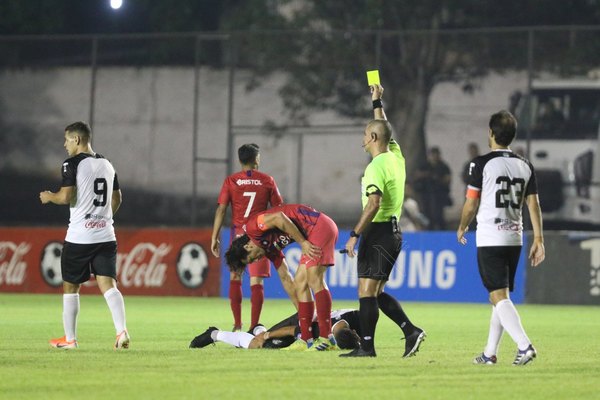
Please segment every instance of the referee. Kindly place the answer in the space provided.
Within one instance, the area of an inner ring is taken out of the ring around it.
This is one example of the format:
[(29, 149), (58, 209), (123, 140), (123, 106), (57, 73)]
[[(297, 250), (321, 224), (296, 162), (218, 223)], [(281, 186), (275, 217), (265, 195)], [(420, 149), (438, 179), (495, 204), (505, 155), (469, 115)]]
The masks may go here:
[(371, 155), (372, 160), (365, 170), (361, 186), (363, 211), (344, 248), (350, 257), (356, 256), (355, 249), (358, 238), (362, 236), (358, 250), (359, 304), (359, 311), (361, 331), (361, 346), (349, 353), (344, 354), (340, 357), (375, 357), (374, 339), (375, 331), (379, 316), (379, 308), (402, 329), (406, 340), (404, 358), (415, 354), (426, 335), (424, 331), (411, 323), (398, 301), (383, 290), (401, 250), (402, 237), (398, 224), (404, 199), (405, 171), (405, 161), (399, 146), (392, 138), (392, 128), (385, 115), (381, 99), (383, 92), (383, 87), (374, 84), (371, 88), (375, 119), (369, 122), (364, 132), (362, 148)]

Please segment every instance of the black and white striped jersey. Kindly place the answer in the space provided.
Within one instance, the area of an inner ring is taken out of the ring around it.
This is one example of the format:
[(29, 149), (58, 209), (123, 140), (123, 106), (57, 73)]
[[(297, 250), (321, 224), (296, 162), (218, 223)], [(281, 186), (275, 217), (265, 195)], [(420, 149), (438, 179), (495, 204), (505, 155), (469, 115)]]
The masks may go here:
[[(331, 315), (331, 321), (332, 329), (338, 323), (343, 320), (347, 322), (350, 328), (356, 331), (360, 334), (360, 325), (359, 314), (358, 310), (354, 309), (341, 309), (339, 310), (332, 310)], [(313, 320), (316, 321), (316, 318)]]
[(522, 245), (522, 208), (528, 195), (537, 194), (537, 187), (534, 169), (530, 162), (508, 149), (493, 151), (472, 160), (469, 167), (469, 179), (467, 197), (480, 197), (480, 203), (477, 215), (477, 226), (476, 239), (478, 247), (491, 246), (507, 246)]
[(76, 194), (70, 206), (70, 220), (65, 241), (73, 243), (84, 244), (110, 242), (116, 240), (113, 225), (113, 216), (111, 207), (113, 190), (119, 190), (118, 179), (111, 163), (102, 156), (98, 154), (93, 155), (85, 153), (81, 153), (64, 161), (62, 168), (62, 187), (75, 186)]

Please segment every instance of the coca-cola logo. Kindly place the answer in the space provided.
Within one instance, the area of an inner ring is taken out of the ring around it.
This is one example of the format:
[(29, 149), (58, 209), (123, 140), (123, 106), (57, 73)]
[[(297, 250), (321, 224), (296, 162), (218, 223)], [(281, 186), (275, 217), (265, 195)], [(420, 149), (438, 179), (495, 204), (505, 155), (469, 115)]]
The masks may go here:
[(62, 285), (61, 262), (63, 244), (59, 242), (54, 241), (46, 244), (41, 253), (40, 268), (41, 273), (44, 280), (47, 284), (53, 287), (58, 287)]
[(24, 283), (26, 276), (27, 264), (23, 259), (25, 255), (29, 252), (31, 245), (24, 242), (18, 244), (8, 241), (0, 242), (0, 286), (5, 285), (21, 285)]
[(151, 243), (143, 242), (138, 244), (128, 253), (119, 253), (117, 256), (117, 271), (120, 285), (127, 287), (162, 287), (166, 280), (166, 275), (167, 265), (163, 261), (164, 257), (170, 252), (171, 246), (164, 243), (157, 245)]
[(209, 269), (208, 262), (208, 258), (206, 253), (200, 244), (193, 242), (186, 244), (180, 249), (177, 262), (177, 271), (179, 279), (183, 285), (191, 289), (201, 286), (205, 280)]
[(93, 220), (89, 219), (91, 220), (87, 220), (85, 224), (85, 228), (90, 229), (97, 229), (106, 227), (106, 221), (104, 220)]

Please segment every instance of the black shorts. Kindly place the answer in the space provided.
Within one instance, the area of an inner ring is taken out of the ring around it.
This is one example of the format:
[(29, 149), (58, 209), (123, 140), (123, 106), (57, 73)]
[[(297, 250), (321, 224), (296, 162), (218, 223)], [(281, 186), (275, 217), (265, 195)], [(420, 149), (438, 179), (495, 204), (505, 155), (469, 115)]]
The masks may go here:
[(296, 313), (285, 319), (281, 321), (272, 327), (267, 330), (270, 332), (280, 329), (280, 328), (292, 326), (297, 327), (299, 323), (298, 314)]
[(76, 284), (80, 284), (89, 280), (91, 272), (98, 276), (107, 276), (116, 279), (116, 269), (117, 247), (116, 241), (111, 242), (88, 244), (76, 244), (68, 242), (64, 242), (61, 259), (61, 269), (63, 281)]
[[(291, 326), (295, 327), (294, 335), (279, 338), (267, 339), (263, 344), (263, 348), (272, 349), (279, 349), (283, 348), (288, 347), (296, 340), (296, 337), (300, 335), (300, 331), (298, 315), (297, 313), (280, 322), (267, 330), (271, 332), (281, 328)], [(319, 337), (319, 330), (317, 322), (312, 322), (311, 327), (311, 332), (314, 340)]]
[(293, 326), (295, 327), (295, 335), (279, 338), (272, 338), (265, 340), (263, 344), (263, 348), (268, 349), (279, 349), (283, 348), (288, 347), (296, 340), (296, 335), (299, 334), (299, 324), (298, 315), (297, 313), (293, 315), (271, 327), (268, 331), (271, 332), (284, 327)]
[(477, 247), (478, 266), (480, 275), (484, 286), (490, 292), (500, 289), (508, 288), (512, 292), (514, 288), (514, 281), (521, 250), (522, 246), (492, 246), (488, 247)]
[(388, 280), (394, 265), (400, 253), (402, 242), (402, 236), (396, 225), (391, 222), (376, 222), (369, 225), (361, 237), (358, 252), (358, 277), (386, 281)]
[(285, 336), (287, 337), (275, 338), (270, 338), (265, 340), (262, 347), (264, 349), (280, 349), (288, 347), (295, 342), (296, 338), (293, 336)]

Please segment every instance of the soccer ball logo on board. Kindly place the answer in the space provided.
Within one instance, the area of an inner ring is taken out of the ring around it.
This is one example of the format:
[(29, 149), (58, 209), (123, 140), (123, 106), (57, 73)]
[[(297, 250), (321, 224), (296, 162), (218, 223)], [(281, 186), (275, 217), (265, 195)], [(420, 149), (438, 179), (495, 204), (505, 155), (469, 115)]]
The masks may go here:
[(40, 265), (42, 277), (47, 284), (53, 287), (58, 287), (62, 285), (61, 263), (61, 259), (63, 244), (59, 242), (54, 241), (46, 244), (42, 252)]
[(209, 268), (207, 255), (203, 248), (197, 243), (192, 242), (184, 245), (180, 250), (177, 261), (177, 270), (178, 276), (182, 284), (188, 288), (197, 288), (205, 281)]

